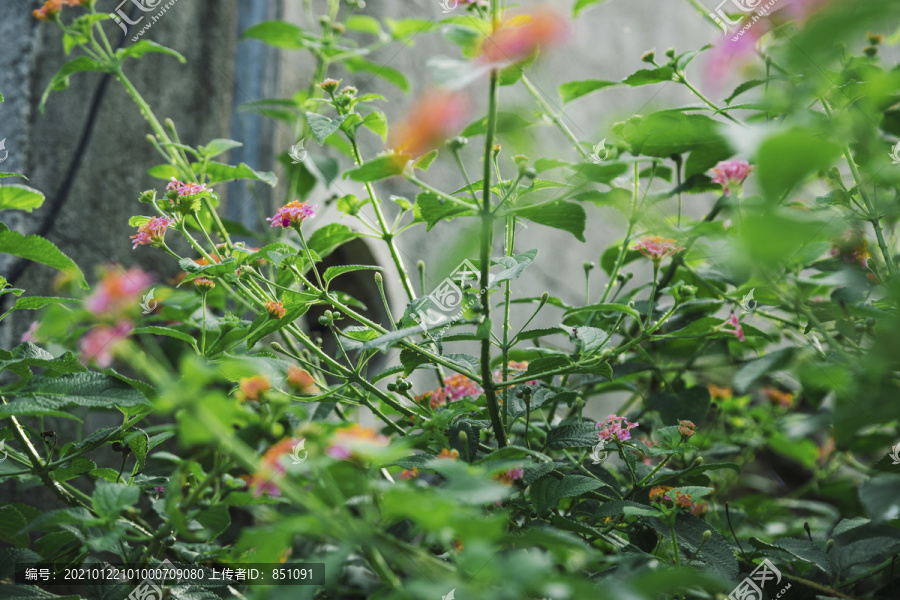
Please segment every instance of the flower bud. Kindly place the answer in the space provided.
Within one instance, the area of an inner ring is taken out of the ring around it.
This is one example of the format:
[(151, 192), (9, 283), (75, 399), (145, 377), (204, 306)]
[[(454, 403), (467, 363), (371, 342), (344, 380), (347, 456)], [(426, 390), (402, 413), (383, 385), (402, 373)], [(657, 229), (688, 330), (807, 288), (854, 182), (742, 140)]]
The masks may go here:
[(668, 58), (674, 58), (676, 52), (674, 47), (667, 49), (665, 53)]
[(546, 291), (545, 290), (541, 296), (541, 302), (542, 304), (547, 302), (549, 298), (549, 292)]
[(583, 263), (583, 267), (586, 272), (593, 270), (596, 266), (597, 265), (593, 262), (587, 261)]
[(641, 57), (641, 61), (652, 64), (655, 60), (655, 52), (656, 51), (652, 50), (647, 52)]
[(156, 196), (156, 190), (148, 190), (144, 192), (139, 196), (139, 202), (144, 203), (154, 203)]
[(468, 436), (465, 430), (460, 430), (458, 434), (458, 437), (460, 441), (463, 445), (467, 445), (468, 441)]
[(830, 539), (826, 542), (825, 549), (825, 553), (828, 553), (833, 549), (834, 545), (834, 539)]
[(334, 94), (340, 84), (339, 80), (329, 78), (325, 80), (318, 85), (327, 93)]
[(702, 543), (708, 543), (712, 536), (712, 534), (711, 530), (707, 530), (703, 533), (702, 538)]
[(460, 150), (468, 144), (468, 139), (462, 136), (458, 136), (448, 141), (447, 144), (451, 151), (456, 151)]

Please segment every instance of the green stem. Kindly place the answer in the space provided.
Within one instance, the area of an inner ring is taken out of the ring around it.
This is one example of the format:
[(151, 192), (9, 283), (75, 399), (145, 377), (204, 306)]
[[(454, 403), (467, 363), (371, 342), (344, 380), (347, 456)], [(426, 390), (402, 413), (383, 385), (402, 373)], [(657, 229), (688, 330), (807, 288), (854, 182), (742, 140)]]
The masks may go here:
[(543, 97), (540, 92), (534, 85), (527, 76), (523, 75), (522, 82), (546, 114), (552, 119), (554, 123), (569, 140), (580, 154), (583, 159), (587, 159), (590, 155), (582, 146), (569, 127), (563, 121), (559, 115), (549, 104)]
[[(484, 155), (483, 192), (481, 215), (482, 224), (480, 258), (480, 289), (485, 291), (481, 299), (484, 326), (490, 328), (490, 314), (489, 283), (491, 260), (491, 253), (493, 245), (493, 218), (491, 196), (492, 170), (491, 163), (497, 119), (499, 92), (499, 73), (496, 69), (491, 71), (489, 89), (489, 107)], [(491, 369), (491, 341), (489, 335), (485, 335), (481, 341), (481, 361), (482, 387), (485, 393), (487, 405), (493, 430), (499, 447), (509, 445), (501, 416)], [(492, 0), (492, 6), (496, 5), (497, 0)]]

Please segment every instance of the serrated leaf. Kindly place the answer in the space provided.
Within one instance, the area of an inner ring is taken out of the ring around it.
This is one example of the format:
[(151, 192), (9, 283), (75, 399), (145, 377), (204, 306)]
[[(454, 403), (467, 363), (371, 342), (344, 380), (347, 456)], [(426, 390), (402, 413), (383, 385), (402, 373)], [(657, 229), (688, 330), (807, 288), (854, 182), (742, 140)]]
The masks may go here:
[(671, 82), (675, 71), (670, 67), (661, 67), (654, 69), (643, 69), (636, 72), (623, 79), (622, 83), (633, 87), (651, 84), (660, 83)]
[(563, 230), (573, 234), (580, 242), (585, 242), (584, 233), (587, 217), (583, 207), (575, 203), (559, 200), (552, 201), (501, 211), (500, 216), (514, 215), (514, 216), (547, 226)]
[(550, 448), (557, 450), (567, 448), (577, 448), (592, 447), (600, 440), (596, 424), (588, 422), (574, 424), (558, 426), (550, 431), (548, 435), (547, 443)]
[(555, 507), (560, 499), (576, 497), (599, 488), (604, 485), (600, 480), (580, 475), (567, 475), (560, 479), (556, 479), (551, 473), (534, 482), (530, 487), (530, 498), (536, 511), (539, 515), (548, 509)]
[(10, 184), (6, 185), (0, 185), (0, 211), (5, 210), (23, 210), (30, 213), (33, 209), (41, 206), (45, 199), (43, 193), (28, 186), (16, 184)]
[(51, 242), (37, 235), (25, 236), (15, 231), (7, 230), (0, 232), (0, 253), (7, 253), (51, 267), (74, 276), (76, 280), (83, 289), (90, 289), (83, 274), (75, 262), (63, 253)]
[(273, 172), (258, 172), (244, 163), (235, 166), (211, 161), (206, 164), (206, 173), (210, 178), (209, 184), (213, 185), (224, 182), (240, 180), (252, 180), (261, 182), (273, 187), (277, 186), (278, 178)]
[(338, 130), (347, 117), (346, 115), (340, 115), (332, 119), (322, 115), (312, 112), (306, 112), (306, 118), (310, 129), (320, 144), (324, 144), (326, 139)]
[(131, 333), (135, 335), (140, 334), (160, 335), (175, 338), (194, 346), (196, 342), (192, 336), (184, 332), (172, 328), (159, 326), (144, 326), (146, 327), (135, 328)]
[(32, 296), (30, 297), (22, 297), (18, 298), (14, 306), (14, 310), (38, 310), (46, 306), (53, 304), (76, 303), (80, 300), (71, 298), (49, 297)]
[(358, 168), (350, 170), (344, 173), (344, 179), (348, 178), (355, 181), (364, 182), (369, 182), (376, 181), (396, 176), (402, 174), (406, 163), (409, 158), (407, 155), (385, 155), (368, 161)]
[(97, 468), (96, 464), (91, 460), (83, 456), (79, 456), (55, 469), (51, 473), (51, 477), (58, 482), (64, 482), (74, 478), (84, 473), (88, 473)]
[(107, 72), (108, 68), (101, 64), (86, 56), (81, 56), (65, 63), (52, 78), (42, 95), (39, 105), (39, 110), (43, 113), (48, 98), (51, 92), (63, 90), (69, 88), (71, 75), (81, 72)]
[(167, 47), (150, 40), (143, 39), (129, 46), (117, 50), (116, 55), (120, 60), (124, 58), (139, 58), (148, 53), (161, 53), (166, 54), (175, 58), (182, 64), (186, 63), (186, 58), (181, 54), (173, 49)]
[(29, 544), (29, 538), (27, 533), (19, 533), (27, 527), (28, 523), (20, 511), (11, 505), (8, 505), (0, 507), (0, 540), (18, 548), (26, 548)]
[(331, 282), (334, 278), (347, 273), (365, 270), (384, 271), (384, 268), (379, 266), (363, 265), (343, 265), (339, 266), (329, 267), (322, 275), (324, 281), (326, 285)]
[(559, 90), (563, 103), (567, 103), (599, 90), (614, 86), (619, 86), (621, 82), (600, 80), (587, 80), (583, 81), (573, 81), (565, 83), (560, 86)]
[(142, 473), (146, 464), (146, 460), (149, 450), (150, 439), (148, 434), (142, 429), (137, 429), (134, 431), (129, 432), (125, 439), (125, 441), (131, 450), (136, 462), (132, 472), (132, 476), (136, 476)]
[(95, 489), (92, 498), (92, 505), (96, 512), (102, 517), (114, 517), (119, 515), (124, 509), (135, 505), (139, 499), (140, 491), (138, 487), (120, 484), (100, 482)]
[(242, 147), (243, 143), (234, 140), (222, 138), (215, 138), (207, 144), (199, 148), (202, 154), (208, 158), (214, 158), (234, 148)]
[(73, 406), (110, 409), (120, 406), (130, 407), (148, 403), (146, 398), (136, 389), (119, 380), (104, 374), (95, 372), (83, 372), (50, 378), (46, 377), (36, 377), (17, 392), (17, 397), (6, 405), (0, 406), (0, 419), (13, 415), (51, 415), (76, 418), (68, 412), (61, 410)]
[(312, 37), (299, 27), (281, 20), (272, 20), (259, 23), (242, 32), (241, 39), (255, 39), (278, 48), (296, 50), (307, 48)]

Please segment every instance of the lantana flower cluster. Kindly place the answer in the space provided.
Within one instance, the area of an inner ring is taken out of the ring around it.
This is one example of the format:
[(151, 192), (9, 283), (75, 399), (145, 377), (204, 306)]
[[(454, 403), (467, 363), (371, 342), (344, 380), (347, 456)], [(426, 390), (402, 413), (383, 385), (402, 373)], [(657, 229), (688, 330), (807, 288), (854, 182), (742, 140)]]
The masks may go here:
[(315, 207), (307, 202), (293, 201), (278, 209), (273, 217), (265, 219), (270, 222), (270, 227), (294, 228), (299, 226), (307, 219), (315, 217)]
[[(414, 400), (420, 404), (427, 402), (432, 409), (436, 409), (450, 402), (454, 402), (465, 398), (475, 399), (485, 392), (482, 387), (466, 376), (461, 374), (455, 374), (444, 379), (444, 386), (415, 396)], [(509, 361), (508, 366), (510, 377), (526, 372), (528, 367), (528, 361)], [(496, 369), (493, 373), (493, 380), (498, 383), (503, 381), (502, 369)], [(532, 385), (539, 383), (535, 380), (527, 383)]]
[(673, 255), (677, 252), (686, 249), (677, 245), (676, 240), (665, 238), (659, 235), (646, 236), (637, 241), (631, 248), (633, 250), (638, 250), (640, 253), (649, 258), (657, 265), (666, 258)]
[(41, 8), (34, 10), (32, 14), (36, 19), (44, 21), (53, 19), (61, 11), (63, 6), (75, 7), (88, 5), (94, 0), (47, 0)]
[(670, 508), (675, 507), (688, 510), (692, 515), (699, 516), (706, 514), (708, 511), (708, 503), (704, 501), (694, 502), (690, 494), (681, 493), (683, 492), (670, 486), (654, 486), (649, 493), (650, 502), (661, 504)]
[(743, 184), (754, 168), (745, 161), (733, 160), (720, 162), (711, 170), (712, 178), (712, 182), (723, 186), (723, 192), (725, 196), (730, 196), (733, 194), (740, 195)]
[(336, 459), (348, 459), (366, 451), (386, 447), (390, 441), (386, 436), (379, 434), (373, 429), (357, 424), (353, 424), (349, 426), (340, 428), (335, 431), (332, 443), (327, 449), (325, 454)]
[(612, 414), (608, 416), (604, 422), (598, 422), (596, 426), (600, 429), (599, 434), (600, 439), (607, 441), (616, 440), (623, 442), (631, 439), (631, 429), (638, 426), (640, 423), (632, 423), (627, 421), (625, 417)]

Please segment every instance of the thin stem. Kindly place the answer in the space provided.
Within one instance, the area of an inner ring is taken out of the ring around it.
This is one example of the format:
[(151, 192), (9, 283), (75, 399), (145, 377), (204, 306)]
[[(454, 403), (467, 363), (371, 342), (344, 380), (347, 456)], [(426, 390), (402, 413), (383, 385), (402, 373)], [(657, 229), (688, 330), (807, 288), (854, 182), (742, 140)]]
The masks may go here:
[[(509, 372), (509, 354), (510, 346), (509, 342), (511, 297), (510, 288), (510, 280), (505, 281), (504, 298), (504, 315), (502, 335), (503, 337), (501, 349), (503, 357), (502, 362), (502, 378), (504, 381), (508, 378)], [(513, 256), (514, 251), (516, 219), (513, 215), (506, 218), (506, 237), (505, 241), (507, 258)], [(503, 391), (504, 402), (502, 412), (503, 425), (508, 426), (509, 389), (507, 386)]]
[(526, 88), (531, 94), (547, 115), (552, 119), (554, 123), (569, 140), (580, 154), (583, 159), (587, 159), (590, 155), (583, 147), (579, 141), (557, 113), (544, 98), (528, 77), (523, 74), (522, 81)]
[[(493, 219), (491, 197), (492, 172), (491, 163), (497, 119), (499, 92), (499, 72), (495, 69), (490, 73), (489, 96), (489, 106), (484, 154), (483, 193), (481, 214), (482, 220), (480, 263), (480, 289), (485, 291), (481, 301), (485, 327), (490, 328), (490, 316), (489, 283), (491, 260), (491, 252), (493, 245)], [(501, 417), (491, 370), (491, 337), (485, 334), (481, 342), (481, 361), (482, 387), (485, 394), (493, 430), (499, 447), (509, 445)], [(491, 0), (492, 14), (496, 16), (498, 12), (497, 0)]]

